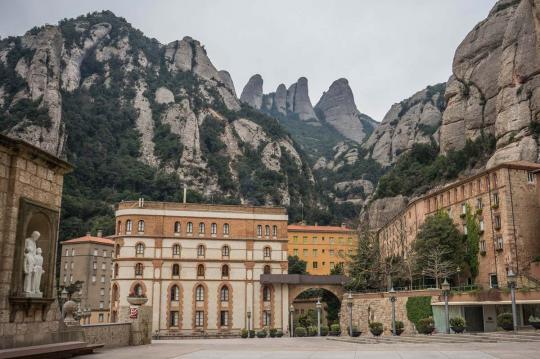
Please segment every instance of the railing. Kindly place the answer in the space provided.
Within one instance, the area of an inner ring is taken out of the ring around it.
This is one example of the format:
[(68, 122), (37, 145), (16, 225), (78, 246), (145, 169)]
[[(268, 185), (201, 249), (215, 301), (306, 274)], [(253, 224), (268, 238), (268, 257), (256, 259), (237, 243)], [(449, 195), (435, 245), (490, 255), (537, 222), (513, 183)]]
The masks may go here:
[[(412, 291), (433, 290), (442, 290), (439, 288), (435, 287), (435, 285), (414, 285), (416, 286), (394, 287), (395, 292), (406, 291)], [(451, 287), (450, 290), (452, 292), (466, 292), (473, 291), (481, 289), (481, 287), (477, 285), (468, 285), (464, 286), (459, 286)], [(352, 293), (383, 293), (390, 291), (386, 288), (382, 289), (381, 287), (376, 289), (371, 289), (353, 290)]]

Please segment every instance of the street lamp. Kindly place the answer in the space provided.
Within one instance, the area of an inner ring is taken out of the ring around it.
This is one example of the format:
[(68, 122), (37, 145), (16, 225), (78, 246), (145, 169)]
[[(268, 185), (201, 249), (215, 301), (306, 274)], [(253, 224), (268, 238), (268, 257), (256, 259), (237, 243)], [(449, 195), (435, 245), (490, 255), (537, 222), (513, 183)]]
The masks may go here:
[(317, 311), (317, 317), (318, 333), (319, 338), (321, 335), (321, 309), (322, 305), (320, 301), (320, 297), (319, 299), (318, 297), (316, 305)]
[(251, 311), (248, 311), (247, 314), (248, 324), (247, 322), (248, 326), (247, 324), (248, 328), (248, 336), (250, 331), (251, 331)]
[(445, 303), (445, 322), (446, 326), (445, 331), (446, 329), (446, 334), (450, 334), (449, 319), (448, 295), (449, 294), (450, 286), (446, 278), (445, 279), (441, 286), (442, 291), (443, 291)]
[(66, 301), (67, 301), (68, 297), (68, 293), (66, 289), (64, 287), (60, 294), (61, 303), (60, 304), (62, 316), (63, 319), (64, 315), (64, 311), (63, 306)]
[(395, 336), (397, 335), (396, 331), (396, 327), (395, 308), (395, 303), (397, 299), (395, 295), (396, 292), (392, 286), (391, 290), (389, 291), (391, 304), (392, 306), (392, 335)]
[(295, 308), (294, 308), (293, 304), (291, 304), (289, 309), (290, 315), (290, 337), (294, 337), (294, 312)]
[(512, 269), (509, 269), (508, 274), (507, 272), (508, 286), (510, 287), (511, 293), (512, 308), (513, 326), (514, 332), (517, 333), (517, 319), (516, 300), (515, 293), (517, 278), (516, 274), (514, 273)]
[(347, 304), (349, 311), (349, 334), (351, 338), (353, 335), (352, 317), (353, 301), (353, 297), (351, 292), (349, 292), (347, 298)]
[(461, 287), (460, 279), (460, 275), (461, 269), (459, 265), (456, 269), (457, 275), (457, 286), (460, 287)]

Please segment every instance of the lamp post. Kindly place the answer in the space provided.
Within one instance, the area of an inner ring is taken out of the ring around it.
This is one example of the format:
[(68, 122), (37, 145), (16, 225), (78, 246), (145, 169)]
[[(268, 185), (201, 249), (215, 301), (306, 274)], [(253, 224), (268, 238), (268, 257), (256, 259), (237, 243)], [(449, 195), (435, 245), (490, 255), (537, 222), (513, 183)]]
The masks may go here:
[(247, 312), (247, 316), (248, 324), (247, 322), (248, 330), (248, 336), (249, 336), (251, 329), (251, 311), (249, 311)]
[(457, 286), (460, 287), (461, 287), (460, 279), (460, 275), (461, 269), (459, 265), (456, 269), (457, 275)]
[(317, 312), (317, 317), (318, 333), (319, 338), (321, 335), (321, 311), (322, 305), (320, 301), (320, 299), (319, 297), (316, 304)]
[(66, 301), (67, 301), (68, 297), (68, 293), (66, 289), (64, 287), (60, 294), (60, 296), (61, 304), (60, 302), (62, 318), (64, 318), (64, 311), (63, 306)]
[(450, 286), (446, 278), (445, 279), (441, 286), (442, 292), (443, 290), (445, 305), (445, 328), (446, 334), (450, 334), (449, 319), (448, 295), (450, 288)]
[(517, 333), (518, 327), (517, 322), (517, 318), (516, 299), (515, 294), (517, 278), (516, 274), (514, 273), (512, 269), (509, 269), (508, 274), (507, 272), (508, 286), (510, 287), (511, 293), (512, 311), (513, 323), (513, 327), (514, 333)]
[(352, 317), (353, 301), (352, 293), (350, 292), (349, 291), (347, 298), (347, 304), (349, 311), (349, 334), (351, 338), (353, 335)]
[(396, 327), (395, 308), (395, 303), (397, 299), (395, 295), (395, 293), (396, 293), (392, 285), (392, 287), (390, 291), (389, 290), (391, 304), (392, 306), (392, 335), (395, 336), (397, 335), (396, 331)]
[(294, 308), (293, 304), (291, 304), (289, 309), (290, 315), (290, 337), (294, 337)]

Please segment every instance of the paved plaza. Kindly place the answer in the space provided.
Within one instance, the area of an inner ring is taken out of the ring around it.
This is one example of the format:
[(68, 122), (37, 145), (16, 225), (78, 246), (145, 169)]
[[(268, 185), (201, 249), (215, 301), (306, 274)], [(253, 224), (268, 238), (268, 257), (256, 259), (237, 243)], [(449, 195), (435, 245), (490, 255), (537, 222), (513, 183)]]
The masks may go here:
[(166, 340), (154, 341), (151, 345), (113, 349), (102, 349), (96, 354), (78, 357), (92, 359), (129, 359), (140, 358), (163, 359), (264, 359), (282, 358), (293, 359), (333, 359), (408, 358), (420, 359), (425, 358), (455, 358), (460, 359), (517, 358), (521, 359), (534, 358), (539, 358), (540, 342), (500, 343), (434, 344), (359, 344), (335, 341), (322, 338), (267, 338), (263, 339), (208, 339)]

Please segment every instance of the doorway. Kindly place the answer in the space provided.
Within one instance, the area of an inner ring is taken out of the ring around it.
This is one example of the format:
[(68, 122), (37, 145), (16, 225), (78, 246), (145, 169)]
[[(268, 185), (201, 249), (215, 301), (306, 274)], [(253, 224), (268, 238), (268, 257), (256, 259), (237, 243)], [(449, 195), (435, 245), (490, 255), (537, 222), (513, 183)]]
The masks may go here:
[(465, 306), (464, 309), (464, 314), (468, 332), (484, 332), (484, 325), (483, 310), (482, 306)]

